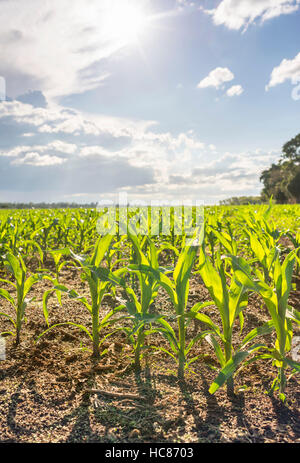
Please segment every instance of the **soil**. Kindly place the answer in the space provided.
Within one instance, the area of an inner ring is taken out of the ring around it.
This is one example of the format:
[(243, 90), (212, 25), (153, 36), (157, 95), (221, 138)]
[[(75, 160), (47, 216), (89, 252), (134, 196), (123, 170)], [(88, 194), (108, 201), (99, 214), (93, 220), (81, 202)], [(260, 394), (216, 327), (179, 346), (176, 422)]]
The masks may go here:
[[(186, 373), (185, 381), (178, 381), (176, 374), (176, 363), (172, 358), (158, 350), (146, 348), (140, 376), (134, 373), (132, 348), (123, 332), (118, 330), (101, 345), (101, 361), (91, 359), (90, 341), (83, 331), (71, 325), (60, 326), (46, 334), (36, 343), (36, 339), (46, 328), (42, 307), (42, 291), (51, 287), (51, 283), (44, 281), (35, 285), (30, 293), (37, 298), (27, 308), (27, 319), (22, 331), (20, 346), (15, 346), (13, 337), (6, 337), (6, 361), (0, 361), (0, 443), (59, 443), (63, 442), (148, 443), (230, 443), (234, 442), (255, 443), (300, 443), (299, 378), (294, 375), (288, 382), (286, 390), (287, 400), (285, 405), (280, 402), (276, 393), (272, 396), (266, 393), (276, 375), (276, 369), (269, 360), (260, 360), (241, 369), (235, 379), (235, 394), (229, 397), (224, 386), (211, 396), (208, 390), (217, 373), (210, 366), (218, 366), (213, 352), (205, 340), (196, 345), (190, 355), (200, 357)], [(65, 321), (70, 321), (91, 327), (90, 313), (80, 303), (63, 296), (62, 307), (53, 296), (49, 303), (49, 320), (51, 325)], [(252, 294), (245, 315), (244, 333), (269, 319), (268, 313), (261, 300)], [(88, 295), (86, 284), (81, 281), (78, 271), (64, 268), (61, 275), (61, 283), (76, 290), (82, 295)], [(208, 293), (197, 274), (191, 280), (189, 302), (189, 307), (200, 301), (210, 300)], [(160, 291), (155, 308), (166, 313), (173, 311), (166, 293)], [(290, 304), (300, 311), (300, 287), (298, 278), (297, 287), (291, 294)], [(111, 295), (104, 298), (102, 310), (103, 316), (117, 304)], [(217, 309), (213, 306), (203, 309), (220, 325)], [(151, 337), (151, 345), (168, 347), (163, 339), (159, 335)], [(188, 330), (188, 339), (202, 328), (201, 324), (191, 324)], [(0, 316), (0, 332), (10, 329), (9, 321)], [(12, 313), (7, 301), (1, 298), (1, 311)], [(237, 323), (233, 342), (238, 344), (240, 337)], [(109, 332), (103, 330), (102, 337)]]

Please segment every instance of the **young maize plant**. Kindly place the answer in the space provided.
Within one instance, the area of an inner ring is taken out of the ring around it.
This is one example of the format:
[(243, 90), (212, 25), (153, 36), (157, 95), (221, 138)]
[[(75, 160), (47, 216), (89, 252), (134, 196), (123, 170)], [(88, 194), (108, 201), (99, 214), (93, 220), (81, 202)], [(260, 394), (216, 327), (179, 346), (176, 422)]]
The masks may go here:
[(225, 232), (221, 222), (220, 221), (223, 215), (222, 214), (220, 218), (215, 211), (214, 215), (208, 213), (206, 220), (205, 235), (205, 239), (208, 243), (212, 262), (214, 266), (215, 262), (215, 257), (218, 250), (218, 244), (225, 246), (228, 244), (234, 255), (236, 250), (232, 249), (232, 245), (236, 245), (235, 241), (231, 237), (227, 232)]
[(7, 221), (1, 221), (0, 219), (0, 263), (3, 264), (3, 260), (5, 255), (9, 250), (8, 241), (9, 237), (8, 226), (9, 217)]
[(278, 255), (275, 259), (271, 285), (267, 285), (264, 280), (263, 276), (259, 270), (254, 270), (254, 276), (248, 263), (243, 259), (235, 256), (231, 256), (232, 262), (236, 277), (241, 283), (250, 290), (259, 294), (263, 299), (269, 311), (276, 334), (276, 339), (274, 347), (270, 348), (266, 346), (264, 348), (268, 353), (258, 354), (255, 358), (272, 359), (274, 364), (278, 369), (278, 374), (273, 383), (270, 392), (272, 392), (279, 389), (279, 396), (282, 401), (285, 401), (286, 376), (285, 372), (288, 366), (293, 369), (293, 373), (300, 372), (300, 364), (287, 356), (291, 349), (293, 330), (292, 321), (300, 325), (300, 313), (294, 309), (289, 305), (288, 300), (292, 286), (293, 269), (296, 261), (296, 254), (298, 250), (294, 250), (288, 254), (282, 264)]
[(9, 224), (10, 230), (9, 236), (8, 247), (9, 248), (11, 253), (15, 255), (19, 252), (19, 248), (20, 248), (25, 228), (26, 228), (26, 221), (23, 219), (19, 220), (21, 221), (16, 221), (15, 223), (11, 220)]
[(51, 221), (51, 218), (46, 217), (44, 221), (40, 226), (40, 227), (32, 232), (30, 236), (30, 240), (32, 241), (34, 240), (39, 246), (42, 251), (43, 255), (42, 260), (43, 262), (48, 251), (51, 247), (50, 242), (50, 231), (58, 225), (58, 219), (54, 218)]
[(250, 247), (255, 257), (252, 261), (252, 263), (257, 262), (260, 267), (262, 267), (263, 272), (264, 276), (264, 280), (267, 284), (271, 281), (271, 277), (274, 263), (280, 251), (279, 247), (277, 247), (278, 240), (263, 231), (256, 233), (250, 227), (244, 231), (248, 236), (250, 244)]
[(242, 349), (257, 336), (268, 333), (273, 329), (272, 324), (266, 324), (251, 331), (242, 341), (238, 348), (234, 351), (232, 340), (235, 323), (238, 317), (240, 324), (240, 334), (242, 333), (244, 322), (243, 310), (248, 306), (248, 294), (247, 287), (239, 282), (234, 272), (230, 277), (231, 279), (229, 287), (226, 280), (227, 273), (225, 269), (225, 260), (220, 258), (220, 254), (217, 255), (216, 262), (216, 267), (213, 266), (210, 259), (205, 253), (204, 246), (200, 249), (199, 262), (199, 268), (197, 271), (200, 275), (212, 298), (220, 314), (222, 325), (222, 330), (216, 325), (208, 315), (198, 317), (202, 321), (210, 328), (210, 332), (205, 336), (206, 341), (213, 347), (217, 358), (220, 364), (221, 370), (219, 374), (210, 387), (209, 392), (213, 395), (226, 381), (227, 387), (228, 395), (232, 395), (234, 391), (233, 375), (235, 371), (240, 364), (249, 354), (261, 348), (261, 344), (252, 345), (247, 351)]
[[(145, 337), (153, 332), (151, 324), (161, 317), (149, 314), (149, 309), (154, 301), (159, 286), (151, 273), (147, 275), (134, 268), (134, 264), (151, 265), (155, 268), (158, 268), (157, 253), (154, 243), (147, 237), (138, 237), (135, 233), (131, 225), (129, 223), (127, 235), (129, 239), (129, 243), (123, 243), (124, 250), (129, 248), (129, 261), (131, 265), (120, 272), (127, 273), (133, 277), (130, 282), (130, 278), (126, 285), (122, 280), (123, 289), (124, 303), (129, 315), (122, 317), (132, 322), (132, 328), (123, 325), (123, 330), (127, 334), (128, 338), (133, 346), (135, 357), (135, 369), (138, 374), (141, 369), (140, 361), (142, 357), (142, 353)], [(116, 259), (112, 264), (112, 257), (115, 255), (117, 248), (110, 248), (107, 254), (108, 267), (111, 268), (128, 259)], [(147, 243), (149, 246), (149, 257), (146, 257), (143, 250)], [(122, 236), (118, 244), (124, 241), (125, 236)], [(150, 324), (150, 329), (145, 330), (146, 324)], [(139, 288), (136, 283), (135, 278), (139, 281)], [(115, 284), (115, 279), (110, 282)], [(110, 280), (108, 273), (106, 278)], [(135, 216), (132, 212), (131, 218)], [(131, 287), (127, 284), (131, 282)], [(106, 270), (102, 267), (102, 271)]]
[(287, 230), (286, 235), (291, 241), (296, 251), (296, 256), (297, 260), (295, 274), (298, 275), (299, 275), (300, 271), (300, 263), (299, 265), (300, 259), (300, 231), (298, 231), (295, 235), (289, 231), (288, 232)]
[(53, 259), (55, 267), (55, 279), (57, 283), (59, 282), (60, 274), (63, 268), (67, 265), (74, 265), (74, 263), (62, 259), (63, 256), (70, 256), (71, 252), (69, 248), (63, 248), (65, 249), (57, 250), (53, 250), (49, 252)]
[(73, 217), (68, 213), (64, 213), (63, 215), (58, 222), (56, 229), (55, 244), (55, 248), (59, 249), (62, 245), (65, 248), (72, 247), (73, 243), (72, 240), (69, 235), (72, 230), (72, 225), (73, 225), (72, 221)]
[[(233, 238), (232, 234), (230, 234), (223, 230), (220, 231), (212, 228), (211, 233), (211, 234), (216, 236), (216, 240), (219, 244), (220, 248), (221, 246), (223, 247), (225, 251), (229, 252), (234, 255), (238, 254), (237, 253), (237, 241)], [(214, 266), (214, 264), (216, 259), (221, 250), (220, 249), (212, 255), (212, 260)]]
[(86, 252), (86, 250), (89, 245), (89, 238), (95, 229), (95, 226), (96, 218), (91, 218), (89, 214), (87, 217), (83, 218), (77, 210), (73, 218), (74, 220), (75, 229), (76, 229), (78, 233), (79, 241), (77, 245), (76, 243), (76, 252), (80, 253), (82, 252)]
[(0, 289), (0, 296), (8, 301), (12, 305), (16, 313), (15, 319), (6, 313), (0, 312), (0, 315), (4, 316), (9, 319), (15, 328), (15, 332), (10, 332), (5, 334), (11, 334), (16, 336), (16, 344), (20, 344), (20, 335), (22, 326), (25, 319), (25, 313), (27, 305), (32, 302), (35, 298), (28, 299), (27, 296), (32, 287), (36, 282), (40, 281), (45, 277), (41, 274), (37, 273), (26, 278), (27, 270), (24, 262), (21, 256), (17, 257), (10, 253), (8, 253), (5, 258), (4, 263), (8, 271), (13, 275), (15, 282), (11, 282), (10, 280), (0, 279), (0, 281), (5, 283), (13, 287), (16, 293), (15, 299), (6, 289)]
[(115, 268), (120, 268), (120, 264), (123, 263), (127, 262), (127, 261), (126, 257), (121, 257), (121, 255), (120, 250), (123, 245), (123, 250), (125, 250), (127, 246), (124, 242), (124, 237), (120, 238), (115, 240), (117, 241), (111, 243), (108, 250), (106, 254), (106, 261), (107, 267), (109, 270), (113, 270)]
[(211, 302), (207, 302), (203, 304), (196, 304), (190, 311), (186, 311), (189, 291), (189, 280), (200, 243), (202, 242), (204, 229), (202, 227), (201, 232), (198, 231), (188, 245), (183, 244), (183, 248), (179, 256), (172, 277), (172, 281), (167, 275), (171, 270), (158, 267), (155, 268), (146, 264), (135, 265), (129, 266), (133, 270), (137, 270), (147, 274), (151, 273), (159, 285), (164, 288), (169, 296), (175, 310), (175, 316), (178, 326), (178, 337), (175, 331), (169, 322), (162, 316), (156, 320), (160, 326), (156, 328), (156, 332), (160, 333), (170, 342), (171, 351), (160, 347), (160, 349), (172, 357), (178, 364), (178, 377), (181, 381), (184, 377), (184, 371), (191, 363), (199, 358), (198, 356), (188, 360), (188, 355), (193, 347), (206, 333), (202, 333), (198, 335), (186, 346), (186, 335), (187, 327), (192, 319), (199, 318), (202, 322), (205, 317), (198, 312), (203, 308), (213, 304)]
[(70, 322), (61, 323), (53, 325), (41, 334), (38, 339), (52, 329), (62, 325), (72, 325), (77, 327), (86, 333), (92, 341), (93, 347), (93, 357), (100, 358), (99, 344), (100, 346), (100, 331), (111, 322), (110, 318), (124, 308), (124, 306), (120, 306), (112, 310), (100, 321), (100, 310), (103, 298), (112, 284), (116, 284), (123, 285), (121, 277), (125, 270), (121, 269), (113, 272), (106, 268), (101, 267), (101, 264), (109, 247), (112, 240), (112, 235), (106, 235), (99, 238), (95, 246), (94, 251), (91, 257), (84, 257), (74, 254), (71, 250), (71, 253), (81, 271), (81, 276), (82, 280), (87, 282), (89, 287), (91, 303), (85, 297), (81, 296), (74, 290), (70, 289), (63, 285), (59, 285), (57, 281), (52, 279), (54, 285), (54, 289), (46, 291), (44, 295), (44, 313), (47, 324), (49, 316), (47, 305), (48, 300), (50, 295), (55, 291), (60, 301), (60, 294), (65, 293), (71, 298), (81, 302), (89, 312), (91, 316), (92, 328), (91, 333), (86, 326)]
[[(269, 220), (269, 216), (272, 208), (272, 201), (266, 211), (262, 210), (256, 215), (252, 213), (245, 217), (246, 226), (244, 226), (244, 232), (248, 237), (251, 249), (255, 257), (255, 258), (252, 262), (256, 262), (262, 267), (264, 275), (264, 279), (267, 284), (271, 282), (271, 276), (274, 263), (278, 255), (280, 250), (278, 246), (279, 240), (284, 233), (285, 232), (279, 232), (272, 221)], [(236, 253), (229, 252), (232, 254), (236, 255)]]
[[(158, 322), (159, 324), (162, 315), (150, 313), (150, 309), (155, 300), (159, 287), (158, 283), (151, 272), (145, 273), (139, 270), (139, 266), (150, 266), (154, 269), (158, 270), (158, 254), (155, 245), (148, 237), (146, 238), (149, 249), (149, 256), (146, 257), (142, 250), (145, 239), (140, 243), (139, 238), (129, 233), (128, 235), (133, 247), (135, 259), (135, 263), (129, 265), (128, 271), (137, 276), (139, 287), (136, 291), (133, 287), (125, 286), (126, 303), (126, 307), (129, 314), (129, 318), (133, 325), (132, 329), (124, 328), (134, 348), (135, 360), (135, 369), (138, 374), (141, 369), (140, 361), (142, 357), (142, 351), (144, 348), (145, 337), (156, 332), (152, 327), (152, 323)], [(148, 324), (150, 329), (145, 329)]]

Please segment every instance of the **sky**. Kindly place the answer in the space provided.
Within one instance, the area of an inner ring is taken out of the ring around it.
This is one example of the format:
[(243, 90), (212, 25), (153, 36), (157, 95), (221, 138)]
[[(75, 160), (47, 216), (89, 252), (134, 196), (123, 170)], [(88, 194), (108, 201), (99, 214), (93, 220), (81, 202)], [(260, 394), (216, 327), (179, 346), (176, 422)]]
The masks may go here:
[(299, 133), (300, 95), (300, 0), (88, 0), (26, 0), (1, 0), (0, 39), (0, 202), (65, 202), (87, 203), (118, 199), (119, 194), (127, 194), (130, 201), (202, 201), (206, 204), (217, 204), (228, 197), (259, 195), (262, 188), (259, 178), (263, 170), (280, 159), (282, 145)]

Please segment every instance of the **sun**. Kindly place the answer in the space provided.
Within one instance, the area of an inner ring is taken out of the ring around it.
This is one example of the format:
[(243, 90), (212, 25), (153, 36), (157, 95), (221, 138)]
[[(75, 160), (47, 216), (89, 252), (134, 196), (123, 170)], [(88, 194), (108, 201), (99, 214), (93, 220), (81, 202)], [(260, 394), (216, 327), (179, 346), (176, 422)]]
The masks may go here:
[(146, 12), (143, 9), (137, 2), (126, 0), (115, 2), (113, 2), (107, 13), (106, 24), (106, 36), (122, 45), (137, 43), (140, 39), (146, 28), (147, 18)]

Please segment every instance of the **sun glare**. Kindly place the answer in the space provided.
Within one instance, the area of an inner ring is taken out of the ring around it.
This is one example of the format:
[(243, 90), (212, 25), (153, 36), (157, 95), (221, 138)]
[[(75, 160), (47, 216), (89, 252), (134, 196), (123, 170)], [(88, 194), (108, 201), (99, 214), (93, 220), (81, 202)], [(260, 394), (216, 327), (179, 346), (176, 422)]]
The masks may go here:
[(124, 45), (135, 43), (139, 41), (146, 27), (147, 17), (145, 11), (139, 6), (137, 2), (134, 3), (126, 0), (122, 0), (121, 2), (114, 3), (108, 11), (106, 24), (107, 30), (107, 36), (111, 39), (115, 40)]

